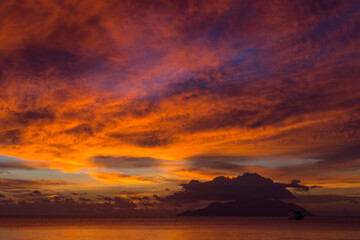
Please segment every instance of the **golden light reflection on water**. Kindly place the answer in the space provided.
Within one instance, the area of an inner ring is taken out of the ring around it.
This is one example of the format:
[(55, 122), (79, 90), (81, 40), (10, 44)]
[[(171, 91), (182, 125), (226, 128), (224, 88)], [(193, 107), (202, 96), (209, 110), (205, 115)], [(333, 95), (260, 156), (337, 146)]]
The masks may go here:
[(191, 239), (210, 240), (223, 239), (221, 240), (246, 239), (250, 240), (265, 239), (297, 239), (301, 240), (314, 239), (337, 239), (352, 240), (359, 239), (360, 233), (357, 227), (360, 222), (360, 217), (343, 218), (339, 217), (330, 217), (326, 218), (318, 217), (309, 217), (303, 221), (291, 221), (284, 217), (227, 217), (215, 218), (197, 217), (195, 218), (132, 218), (128, 219), (124, 218), (0, 218), (0, 237), (4, 240), (21, 239), (38, 240), (47, 239), (117, 239), (138, 240), (143, 239), (147, 240), (162, 239), (172, 240), (179, 239), (189, 240)]

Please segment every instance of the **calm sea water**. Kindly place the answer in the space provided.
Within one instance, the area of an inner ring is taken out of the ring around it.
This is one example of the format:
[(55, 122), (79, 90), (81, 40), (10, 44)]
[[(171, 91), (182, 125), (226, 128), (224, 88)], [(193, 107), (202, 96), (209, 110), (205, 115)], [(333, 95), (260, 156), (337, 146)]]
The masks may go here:
[(329, 240), (333, 239), (350, 240), (360, 240), (360, 217), (308, 217), (302, 221), (289, 220), (283, 217), (185, 217), (163, 218), (36, 218), (2, 217), (0, 220), (0, 239), (3, 240), (36, 240), (79, 239), (77, 240), (108, 239), (143, 240), (172, 240), (176, 239), (183, 240), (193, 239), (200, 240), (213, 240), (217, 239), (226, 240), (244, 239), (248, 240), (267, 239), (281, 240), (290, 239), (320, 239)]

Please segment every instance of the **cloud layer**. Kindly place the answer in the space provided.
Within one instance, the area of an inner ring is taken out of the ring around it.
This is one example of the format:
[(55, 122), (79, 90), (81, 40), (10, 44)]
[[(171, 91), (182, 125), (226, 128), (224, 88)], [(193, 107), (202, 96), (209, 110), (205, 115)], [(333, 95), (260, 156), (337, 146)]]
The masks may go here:
[(289, 184), (277, 183), (268, 178), (265, 178), (255, 173), (246, 173), (235, 178), (228, 178), (221, 176), (217, 177), (210, 181), (204, 182), (193, 180), (186, 184), (181, 185), (184, 190), (175, 193), (165, 198), (164, 200), (185, 200), (189, 201), (210, 200), (214, 201), (225, 200), (236, 200), (267, 199), (281, 199), (296, 198), (290, 191), (285, 188), (289, 187), (309, 191), (308, 187), (299, 184), (300, 181), (294, 180)]
[[(174, 188), (180, 182), (192, 179), (209, 180), (219, 175), (236, 176), (241, 172), (257, 172), (282, 182), (293, 177), (301, 179), (307, 184), (333, 188), (359, 188), (360, 95), (360, 91), (359, 24), (360, 3), (356, 1), (235, 1), (231, 0), (191, 1), (124, 1), (120, 2), (78, 1), (21, 1), (11, 0), (0, 4), (0, 154), (18, 158), (23, 162), (0, 161), (0, 174), (13, 174), (42, 169), (55, 169), (67, 173), (85, 174), (97, 183), (81, 182), (85, 185), (138, 184), (142, 191), (155, 192), (159, 189)], [(20, 180), (35, 181), (43, 178), (35, 176), (31, 179), (2, 180), (4, 185), (26, 184)]]

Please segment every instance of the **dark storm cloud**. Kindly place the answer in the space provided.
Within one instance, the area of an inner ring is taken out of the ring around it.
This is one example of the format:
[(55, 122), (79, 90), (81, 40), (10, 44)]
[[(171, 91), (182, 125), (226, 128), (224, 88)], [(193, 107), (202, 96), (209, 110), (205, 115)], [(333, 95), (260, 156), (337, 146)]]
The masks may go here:
[(160, 165), (162, 161), (162, 160), (152, 158), (148, 157), (142, 157), (120, 156), (95, 156), (88, 159), (89, 161), (93, 162), (96, 166), (100, 167), (113, 168), (140, 168), (155, 167)]
[(27, 170), (36, 169), (33, 167), (29, 166), (24, 163), (18, 162), (0, 162), (0, 169), (20, 169)]
[[(248, 167), (260, 168), (277, 176), (285, 176), (290, 175), (307, 178), (311, 176), (318, 180), (323, 179), (325, 184), (327, 176), (329, 182), (331, 179), (331, 174), (335, 172), (339, 172), (339, 169), (347, 171), (354, 171), (360, 167), (360, 146), (356, 143), (350, 143), (344, 146), (340, 144), (329, 147), (320, 147), (307, 149), (300, 152), (296, 151), (282, 155), (272, 156), (282, 161), (273, 165), (269, 163), (265, 165), (256, 161), (268, 161), (266, 156), (261, 157), (221, 155), (215, 155), (207, 154), (194, 156), (186, 159), (187, 165), (187, 170), (191, 171), (200, 171), (204, 173), (209, 172), (213, 173), (217, 172), (220, 174), (235, 174), (239, 171), (249, 171)], [(283, 140), (285, 135), (272, 137), (272, 140)], [(270, 140), (265, 138), (263, 139), (258, 139), (255, 141), (268, 141)], [(295, 164), (291, 163), (297, 159), (302, 162)], [(254, 141), (247, 141), (246, 143), (254, 144)], [(310, 186), (310, 188), (321, 188), (318, 186)], [(305, 187), (303, 190), (307, 191), (309, 187)], [(284, 161), (287, 157), (292, 159)], [(342, 178), (346, 180), (346, 175)], [(293, 183), (297, 184), (295, 179)], [(337, 179), (333, 176), (333, 180)], [(301, 190), (301, 188), (297, 188), (297, 190)], [(323, 174), (316, 174), (320, 172)]]
[(244, 163), (242, 163), (246, 160), (249, 160), (249, 157), (242, 156), (220, 155), (216, 155), (204, 154), (202, 155), (198, 155), (185, 159), (189, 162), (189, 167), (195, 169), (204, 169), (202, 170), (208, 169), (217, 170), (215, 169), (221, 170), (225, 170), (240, 171), (244, 169)]
[[(355, 143), (351, 143), (345, 146), (340, 144), (327, 147), (312, 148), (306, 151), (299, 153), (293, 153), (294, 156), (299, 155), (299, 158), (305, 159), (304, 163), (292, 166), (281, 166), (276, 169), (282, 171), (285, 173), (293, 174), (297, 174), (301, 176), (310, 176), (315, 174), (320, 171), (324, 174), (330, 174), (334, 172), (338, 172), (339, 169), (347, 171), (352, 171), (360, 167), (360, 148), (359, 144)], [(307, 158), (311, 161), (306, 161)]]
[(63, 181), (43, 180), (34, 180), (14, 179), (2, 179), (4, 178), (0, 179), (0, 189), (5, 189), (9, 190), (14, 189), (31, 189), (36, 188), (40, 186), (53, 185), (65, 185), (69, 183)]
[[(194, 156), (186, 159), (188, 165), (187, 170), (200, 171), (204, 173), (217, 171), (223, 174), (233, 174), (239, 171), (248, 171), (247, 168), (251, 167), (260, 168), (277, 176), (285, 176), (290, 175), (308, 178), (310, 176), (324, 183), (330, 182), (338, 177), (331, 177), (332, 173), (339, 172), (339, 169), (347, 171), (354, 171), (360, 167), (360, 146), (356, 143), (350, 143), (345, 146), (340, 144), (329, 147), (320, 147), (307, 149), (300, 152), (296, 151), (282, 155), (272, 156), (281, 160), (278, 164), (271, 165), (270, 163), (265, 165), (256, 161), (266, 161), (267, 156), (259, 157), (254, 157), (219, 155), (211, 155), (207, 154)], [(272, 140), (283, 139), (286, 135), (276, 136), (272, 137)], [(296, 164), (292, 164), (294, 158), (302, 161)], [(303, 190), (307, 191), (310, 188), (305, 186), (303, 189), (297, 187), (297, 190)], [(269, 141), (265, 138), (263, 139), (258, 139), (255, 141)], [(320, 186), (310, 186), (311, 189), (320, 188)], [(293, 180), (288, 187), (293, 183), (296, 185), (297, 180)], [(287, 157), (292, 159), (284, 161)], [(252, 140), (246, 143), (254, 143)], [(346, 175), (342, 178), (346, 180)], [(320, 172), (323, 174), (318, 174)]]
[(325, 151), (316, 158), (323, 160), (321, 161), (316, 164), (323, 165), (327, 165), (334, 166), (353, 162), (359, 160), (360, 160), (360, 144), (356, 143), (352, 145), (342, 146), (341, 145), (330, 150)]
[(265, 178), (255, 173), (246, 173), (235, 178), (217, 177), (212, 180), (213, 181), (203, 182), (193, 180), (186, 184), (181, 184), (183, 190), (175, 193), (162, 199), (166, 201), (171, 200), (185, 200), (189, 201), (208, 200), (214, 200), (218, 201), (223, 200), (258, 199), (281, 199), (294, 198), (295, 196), (288, 190), (285, 188), (289, 187), (297, 189), (308, 190), (308, 188), (299, 184), (299, 181), (295, 180), (289, 184), (277, 183), (268, 178)]

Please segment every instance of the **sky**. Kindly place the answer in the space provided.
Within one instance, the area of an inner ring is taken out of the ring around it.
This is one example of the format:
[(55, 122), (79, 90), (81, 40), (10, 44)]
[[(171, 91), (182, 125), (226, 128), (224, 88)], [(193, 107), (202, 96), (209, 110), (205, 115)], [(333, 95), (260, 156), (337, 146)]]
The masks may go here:
[[(0, 3), (0, 209), (14, 209), (10, 215), (32, 208), (40, 211), (59, 205), (67, 209), (81, 206), (91, 212), (107, 211), (131, 216), (139, 214), (160, 215), (177, 213), (182, 210), (203, 205), (215, 199), (178, 199), (192, 180), (206, 183), (219, 176), (234, 178), (248, 172), (253, 173), (281, 185), (290, 200), (319, 215), (360, 215), (360, 5), (360, 1), (308, 1), (214, 0), (154, 1), (8, 0)], [(250, 187), (244, 194), (253, 194)]]

